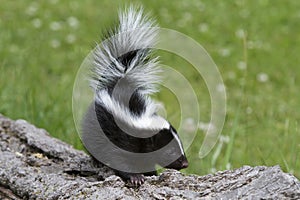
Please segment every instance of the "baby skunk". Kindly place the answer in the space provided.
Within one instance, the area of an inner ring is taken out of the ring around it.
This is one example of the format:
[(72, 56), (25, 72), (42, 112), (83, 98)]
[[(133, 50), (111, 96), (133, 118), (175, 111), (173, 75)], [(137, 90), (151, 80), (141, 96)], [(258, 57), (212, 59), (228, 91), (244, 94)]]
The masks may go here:
[(95, 93), (95, 98), (93, 102), (90, 106), (83, 120), (82, 127), (82, 140), (86, 148), (97, 160), (113, 169), (123, 180), (128, 181), (137, 186), (144, 182), (144, 175), (156, 175), (155, 165), (158, 164), (164, 167), (178, 170), (188, 167), (188, 162), (184, 152), (182, 144), (176, 131), (168, 121), (156, 114), (157, 110), (157, 106), (151, 99), (149, 95), (157, 92), (156, 86), (159, 81), (158, 73), (159, 71), (157, 58), (153, 58), (152, 53), (152, 49), (155, 43), (158, 29), (153, 20), (143, 14), (142, 8), (136, 8), (131, 6), (119, 14), (120, 25), (114, 31), (110, 31), (106, 40), (96, 47), (93, 53), (93, 65), (92, 70), (91, 85)]

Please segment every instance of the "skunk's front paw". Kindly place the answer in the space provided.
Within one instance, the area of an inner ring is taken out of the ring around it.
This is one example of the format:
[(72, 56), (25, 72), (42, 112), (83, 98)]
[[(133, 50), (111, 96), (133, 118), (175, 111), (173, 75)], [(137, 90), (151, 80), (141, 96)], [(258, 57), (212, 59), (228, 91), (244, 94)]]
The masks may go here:
[(143, 184), (145, 182), (145, 178), (143, 174), (130, 174), (130, 178), (129, 180), (131, 184), (135, 186), (139, 186)]
[(116, 171), (116, 174), (120, 176), (124, 181), (129, 183), (132, 186), (137, 187), (141, 185), (145, 182), (145, 178), (143, 174), (137, 173), (129, 173), (120, 171)]

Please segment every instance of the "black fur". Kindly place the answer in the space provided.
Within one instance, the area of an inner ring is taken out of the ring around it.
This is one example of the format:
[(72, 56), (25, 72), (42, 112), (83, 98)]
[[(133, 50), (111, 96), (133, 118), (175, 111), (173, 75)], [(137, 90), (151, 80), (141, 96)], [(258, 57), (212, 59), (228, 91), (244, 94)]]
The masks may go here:
[[(123, 131), (118, 125), (115, 120), (113, 115), (108, 111), (106, 109), (103, 105), (95, 102), (95, 106), (97, 118), (102, 129), (104, 133), (109, 139), (113, 143), (120, 148), (130, 152), (137, 153), (147, 153), (155, 151), (165, 146), (173, 139), (174, 139), (171, 133), (169, 133), (170, 129), (163, 129), (156, 133), (158, 131), (144, 130), (138, 130), (132, 129), (129, 131), (139, 131), (148, 132), (153, 137), (141, 138), (132, 136)], [(127, 124), (121, 124), (125, 126)], [(117, 123), (122, 123), (121, 121)]]

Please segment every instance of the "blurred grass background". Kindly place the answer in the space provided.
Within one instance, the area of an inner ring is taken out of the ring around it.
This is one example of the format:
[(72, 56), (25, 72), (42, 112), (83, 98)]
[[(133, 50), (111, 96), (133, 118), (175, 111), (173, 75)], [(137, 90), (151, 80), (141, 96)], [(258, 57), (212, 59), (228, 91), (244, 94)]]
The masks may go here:
[[(227, 98), (227, 114), (222, 136), (211, 153), (203, 159), (199, 159), (198, 153), (203, 137), (204, 131), (200, 129), (191, 147), (186, 151), (191, 164), (185, 171), (189, 173), (205, 174), (220, 170), (236, 168), (245, 165), (280, 165), (284, 171), (292, 173), (300, 178), (300, 134), (299, 130), (300, 108), (299, 80), (300, 76), (300, 1), (263, 0), (207, 1), (192, 0), (150, 1), (133, 1), (141, 4), (156, 17), (161, 27), (177, 30), (193, 38), (207, 50), (219, 68), (226, 86)], [(94, 0), (78, 1), (61, 1), (57, 0), (41, 1), (26, 0), (20, 1), (10, 1), (0, 0), (0, 92), (1, 96), (0, 113), (14, 119), (22, 118), (49, 131), (52, 135), (65, 141), (80, 149), (83, 148), (76, 132), (72, 116), (72, 90), (76, 73), (84, 58), (100, 39), (102, 31), (116, 22), (118, 8), (130, 3), (127, 1)], [(193, 79), (191, 68), (183, 67), (186, 63), (178, 58), (162, 53), (162, 62), (182, 71), (196, 87), (201, 111), (201, 124), (208, 123), (210, 118), (210, 98), (203, 80)], [(160, 101), (164, 102), (171, 120), (179, 116), (174, 102), (170, 102), (163, 89), (162, 93), (157, 96)]]

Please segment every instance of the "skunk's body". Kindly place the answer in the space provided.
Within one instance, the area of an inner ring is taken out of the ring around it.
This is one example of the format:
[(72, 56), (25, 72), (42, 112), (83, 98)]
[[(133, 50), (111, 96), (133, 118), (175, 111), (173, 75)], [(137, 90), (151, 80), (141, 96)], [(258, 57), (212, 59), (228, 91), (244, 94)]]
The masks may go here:
[(91, 85), (95, 92), (95, 99), (88, 110), (83, 122), (82, 131), (82, 136), (83, 142), (88, 151), (98, 160), (103, 163), (116, 170), (121, 177), (126, 180), (130, 180), (134, 184), (140, 184), (144, 181), (143, 174), (156, 174), (155, 165), (159, 164), (166, 168), (181, 169), (187, 167), (188, 163), (180, 140), (174, 128), (163, 118), (156, 114), (157, 108), (156, 104), (152, 101), (148, 95), (156, 92), (156, 84), (159, 83), (157, 58), (151, 58), (151, 49), (155, 43), (155, 39), (157, 34), (157, 28), (152, 20), (142, 15), (142, 10), (131, 7), (124, 12), (120, 14), (120, 26), (99, 46), (95, 49), (94, 56), (93, 76), (91, 80)]

